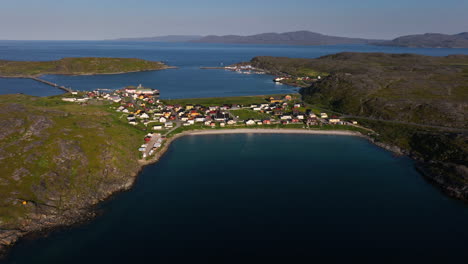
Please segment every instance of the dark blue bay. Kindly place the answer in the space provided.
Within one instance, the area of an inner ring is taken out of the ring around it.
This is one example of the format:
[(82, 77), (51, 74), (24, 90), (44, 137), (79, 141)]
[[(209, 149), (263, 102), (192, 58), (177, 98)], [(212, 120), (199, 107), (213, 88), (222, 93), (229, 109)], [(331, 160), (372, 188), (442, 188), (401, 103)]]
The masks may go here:
[(209, 261), (239, 263), (267, 263), (280, 260), (284, 263), (359, 263), (363, 261), (374, 263), (463, 263), (468, 255), (466, 242), (468, 238), (468, 209), (465, 204), (448, 198), (424, 180), (415, 170), (411, 161), (406, 158), (398, 158), (360, 138), (341, 136), (246, 134), (232, 135), (190, 136), (176, 140), (159, 163), (146, 167), (132, 190), (121, 194), (102, 205), (102, 215), (88, 224), (55, 233), (46, 238), (22, 242), (13, 250), (8, 263), (201, 263)]

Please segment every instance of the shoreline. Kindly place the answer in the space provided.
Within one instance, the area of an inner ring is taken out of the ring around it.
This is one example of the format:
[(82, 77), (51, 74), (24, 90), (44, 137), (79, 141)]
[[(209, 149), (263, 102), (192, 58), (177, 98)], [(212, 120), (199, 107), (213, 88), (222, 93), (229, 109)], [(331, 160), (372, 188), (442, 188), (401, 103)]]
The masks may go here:
[[(142, 167), (141, 168), (142, 170), (144, 166), (155, 164), (163, 156), (170, 146), (174, 140), (186, 136), (210, 135), (233, 134), (299, 134), (322, 135), (350, 136), (360, 137), (368, 139), (372, 144), (373, 142), (369, 137), (359, 132), (342, 130), (309, 130), (303, 129), (281, 128), (276, 129), (270, 128), (240, 128), (236, 129), (199, 130), (186, 131), (175, 135), (167, 140), (160, 150), (150, 159), (146, 160), (140, 160), (138, 161)], [(399, 153), (394, 152), (395, 154)], [(392, 150), (386, 149), (390, 151)]]

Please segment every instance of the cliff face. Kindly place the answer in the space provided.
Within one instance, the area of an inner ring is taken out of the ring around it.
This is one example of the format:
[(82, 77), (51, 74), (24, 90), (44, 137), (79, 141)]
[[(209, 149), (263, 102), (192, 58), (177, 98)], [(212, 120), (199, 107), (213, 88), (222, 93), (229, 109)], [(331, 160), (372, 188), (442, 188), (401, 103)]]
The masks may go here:
[(88, 208), (113, 193), (130, 187), (140, 167), (137, 162), (138, 156), (137, 148), (141, 138), (140, 132), (120, 121), (106, 110), (108, 106), (83, 106), (61, 102), (60, 98), (38, 98), (21, 95), (0, 96), (0, 181), (0, 252), (13, 243), (22, 235), (47, 228), (70, 224), (90, 214)]
[(295, 76), (319, 72), (324, 77), (310, 86), (301, 90), (302, 97), (308, 103), (348, 115), (379, 133), (375, 141), (386, 148), (398, 147), (399, 151), (409, 155), (418, 161), (418, 168), (429, 179), (451, 195), (468, 201), (468, 122), (466, 118), (468, 111), (468, 56), (464, 55), (441, 57), (434, 57), (406, 54), (354, 53), (341, 53), (316, 59), (297, 59), (266, 57), (256, 57), (251, 62), (253, 66), (265, 69), (274, 74), (289, 74)]

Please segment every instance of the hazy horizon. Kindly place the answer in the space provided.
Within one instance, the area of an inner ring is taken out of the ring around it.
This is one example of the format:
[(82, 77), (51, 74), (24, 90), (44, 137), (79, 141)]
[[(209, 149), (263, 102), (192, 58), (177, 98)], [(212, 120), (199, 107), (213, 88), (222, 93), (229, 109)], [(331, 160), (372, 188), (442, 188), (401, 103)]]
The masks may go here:
[(138, 1), (122, 0), (102, 0), (98, 2), (89, 0), (74, 1), (44, 0), (40, 1), (28, 0), (20, 0), (3, 3), (0, 12), (0, 40), (101, 40), (123, 38), (132, 38), (174, 35), (249, 35), (272, 32), (278, 33), (305, 30), (335, 36), (375, 39), (391, 39), (404, 35), (430, 33), (456, 34), (468, 30), (468, 17), (465, 13), (468, 8), (468, 1), (456, 0), (447, 0), (443, 2), (435, 0), (420, 1), (414, 0), (374, 1), (370, 0), (352, 1), (339, 0), (325, 1), (292, 0), (287, 2), (276, 0), (240, 0), (232, 2), (223, 2), (211, 0), (201, 0), (196, 2), (181, 0), (171, 2), (143, 0)]

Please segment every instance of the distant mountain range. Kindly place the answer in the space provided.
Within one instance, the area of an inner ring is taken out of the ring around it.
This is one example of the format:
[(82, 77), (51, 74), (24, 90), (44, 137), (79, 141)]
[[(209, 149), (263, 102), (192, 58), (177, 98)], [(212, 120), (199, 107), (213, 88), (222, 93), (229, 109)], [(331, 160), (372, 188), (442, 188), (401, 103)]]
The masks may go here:
[(373, 40), (357, 38), (352, 38), (332, 36), (325, 35), (308, 31), (295, 31), (297, 32), (275, 33), (268, 33), (246, 36), (231, 35), (221, 36), (207, 36), (197, 40), (193, 40), (192, 42), (205, 43), (223, 43), (246, 44), (272, 44), (295, 45), (326, 45), (349, 44), (367, 44), (375, 42), (379, 42), (379, 40)]
[(189, 42), (195, 40), (201, 39), (203, 36), (195, 35), (168, 35), (166, 36), (145, 37), (137, 38), (121, 38), (113, 40), (114, 41), (134, 41), (153, 42)]
[(440, 48), (468, 48), (468, 32), (464, 32), (457, 34), (453, 35), (434, 33), (428, 33), (424, 34), (403, 36), (390, 41), (386, 41), (373, 44), (379, 45), (392, 46), (415, 47)]
[(204, 43), (244, 44), (270, 44), (293, 45), (328, 45), (351, 44), (365, 44), (391, 46), (414, 47), (447, 48), (468, 48), (468, 32), (461, 33), (453, 35), (431, 33), (416, 35), (411, 35), (399, 37), (393, 40), (381, 40), (332, 36), (306, 31), (294, 31), (296, 32), (276, 33), (266, 33), (246, 36), (234, 35), (227, 35), (221, 36), (211, 35), (207, 36), (191, 35), (173, 35), (152, 37), (132, 38), (121, 38), (113, 41), (135, 41), (158, 42), (181, 42)]

